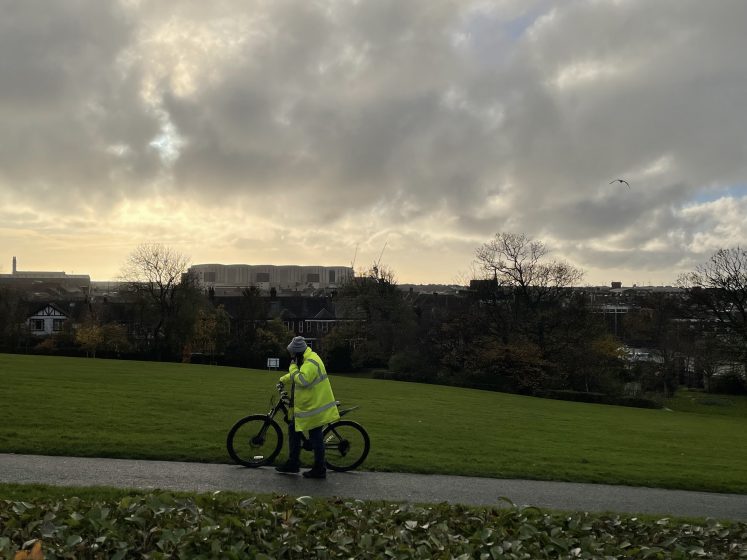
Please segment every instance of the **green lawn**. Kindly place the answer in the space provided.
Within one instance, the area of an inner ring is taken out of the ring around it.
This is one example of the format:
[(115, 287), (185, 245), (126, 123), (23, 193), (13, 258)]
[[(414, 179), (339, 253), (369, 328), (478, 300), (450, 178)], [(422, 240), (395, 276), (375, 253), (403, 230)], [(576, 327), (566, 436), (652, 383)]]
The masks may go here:
[[(336, 397), (346, 404), (362, 406), (349, 416), (365, 425), (372, 438), (372, 452), (364, 465), (366, 469), (613, 483), (747, 493), (747, 417), (743, 414), (704, 414), (699, 408), (696, 412), (638, 409), (550, 400), (474, 390), (350, 377), (332, 377)], [(11, 355), (0, 354), (0, 405), (4, 414), (0, 429), (0, 451), (7, 452), (228, 462), (224, 437), (234, 421), (248, 413), (267, 411), (278, 372), (194, 365)]]
[(681, 412), (685, 412), (709, 415), (719, 415), (737, 417), (747, 420), (747, 396), (723, 395), (707, 393), (701, 390), (690, 390), (684, 389), (678, 391), (674, 398), (667, 400), (666, 405), (669, 408)]

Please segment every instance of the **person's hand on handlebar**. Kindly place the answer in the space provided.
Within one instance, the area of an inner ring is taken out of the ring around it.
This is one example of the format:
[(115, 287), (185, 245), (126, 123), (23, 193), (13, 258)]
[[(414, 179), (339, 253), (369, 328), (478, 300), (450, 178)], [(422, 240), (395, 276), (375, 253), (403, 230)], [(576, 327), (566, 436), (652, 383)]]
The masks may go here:
[(278, 382), (276, 385), (276, 389), (279, 391), (282, 391), (284, 388), (284, 384), (282, 382)]

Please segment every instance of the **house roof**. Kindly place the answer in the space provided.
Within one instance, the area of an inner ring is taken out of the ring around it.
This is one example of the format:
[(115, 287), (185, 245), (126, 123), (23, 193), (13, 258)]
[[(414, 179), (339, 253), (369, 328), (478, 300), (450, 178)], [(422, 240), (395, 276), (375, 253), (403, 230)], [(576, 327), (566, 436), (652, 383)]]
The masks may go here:
[(28, 309), (27, 316), (29, 317), (38, 315), (47, 308), (50, 307), (67, 318), (70, 317), (70, 312), (63, 309), (62, 306), (55, 303), (48, 302), (43, 304), (32, 304)]
[[(335, 304), (331, 298), (326, 297), (293, 296), (285, 297), (256, 296), (266, 310), (264, 319), (279, 319), (283, 320), (298, 319), (333, 319), (337, 317)], [(243, 296), (234, 296), (224, 297), (216, 294), (213, 301), (215, 305), (223, 305), (227, 313), (234, 318), (240, 316)]]
[(314, 317), (314, 319), (321, 320), (330, 320), (335, 319), (335, 316), (326, 308), (322, 308)]
[(89, 288), (88, 282), (75, 277), (57, 278), (29, 278), (10, 276), (8, 275), (0, 279), (0, 284), (11, 287), (23, 292), (25, 298), (41, 303), (52, 300), (56, 301), (63, 300), (80, 300), (85, 299)]

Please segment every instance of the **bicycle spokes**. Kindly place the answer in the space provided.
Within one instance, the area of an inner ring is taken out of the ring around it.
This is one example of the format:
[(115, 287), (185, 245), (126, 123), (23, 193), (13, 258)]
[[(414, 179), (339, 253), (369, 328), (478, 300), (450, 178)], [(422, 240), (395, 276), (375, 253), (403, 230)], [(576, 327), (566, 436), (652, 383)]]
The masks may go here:
[(324, 437), (326, 462), (328, 467), (334, 470), (343, 471), (353, 469), (362, 463), (368, 453), (370, 441), (366, 432), (361, 426), (354, 422), (343, 420), (331, 424), (325, 431)]
[(263, 415), (254, 415), (241, 420), (234, 425), (229, 433), (227, 440), (227, 447), (230, 455), (237, 462), (243, 465), (252, 467), (261, 466), (271, 462), (279, 454), (282, 444), (282, 431), (275, 421)]
[(336, 452), (342, 456), (346, 455), (350, 448), (350, 442), (334, 428), (331, 432), (325, 439), (325, 450)]

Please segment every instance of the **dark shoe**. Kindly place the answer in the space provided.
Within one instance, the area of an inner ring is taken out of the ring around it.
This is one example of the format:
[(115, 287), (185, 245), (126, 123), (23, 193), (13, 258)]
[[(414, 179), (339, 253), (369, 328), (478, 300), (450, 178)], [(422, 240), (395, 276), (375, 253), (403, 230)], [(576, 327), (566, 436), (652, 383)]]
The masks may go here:
[(320, 479), (326, 479), (326, 468), (320, 468), (314, 467), (309, 470), (304, 472), (302, 476), (305, 478)]
[(296, 465), (292, 463), (284, 463), (283, 465), (275, 466), (275, 470), (280, 473), (300, 473), (300, 468)]

